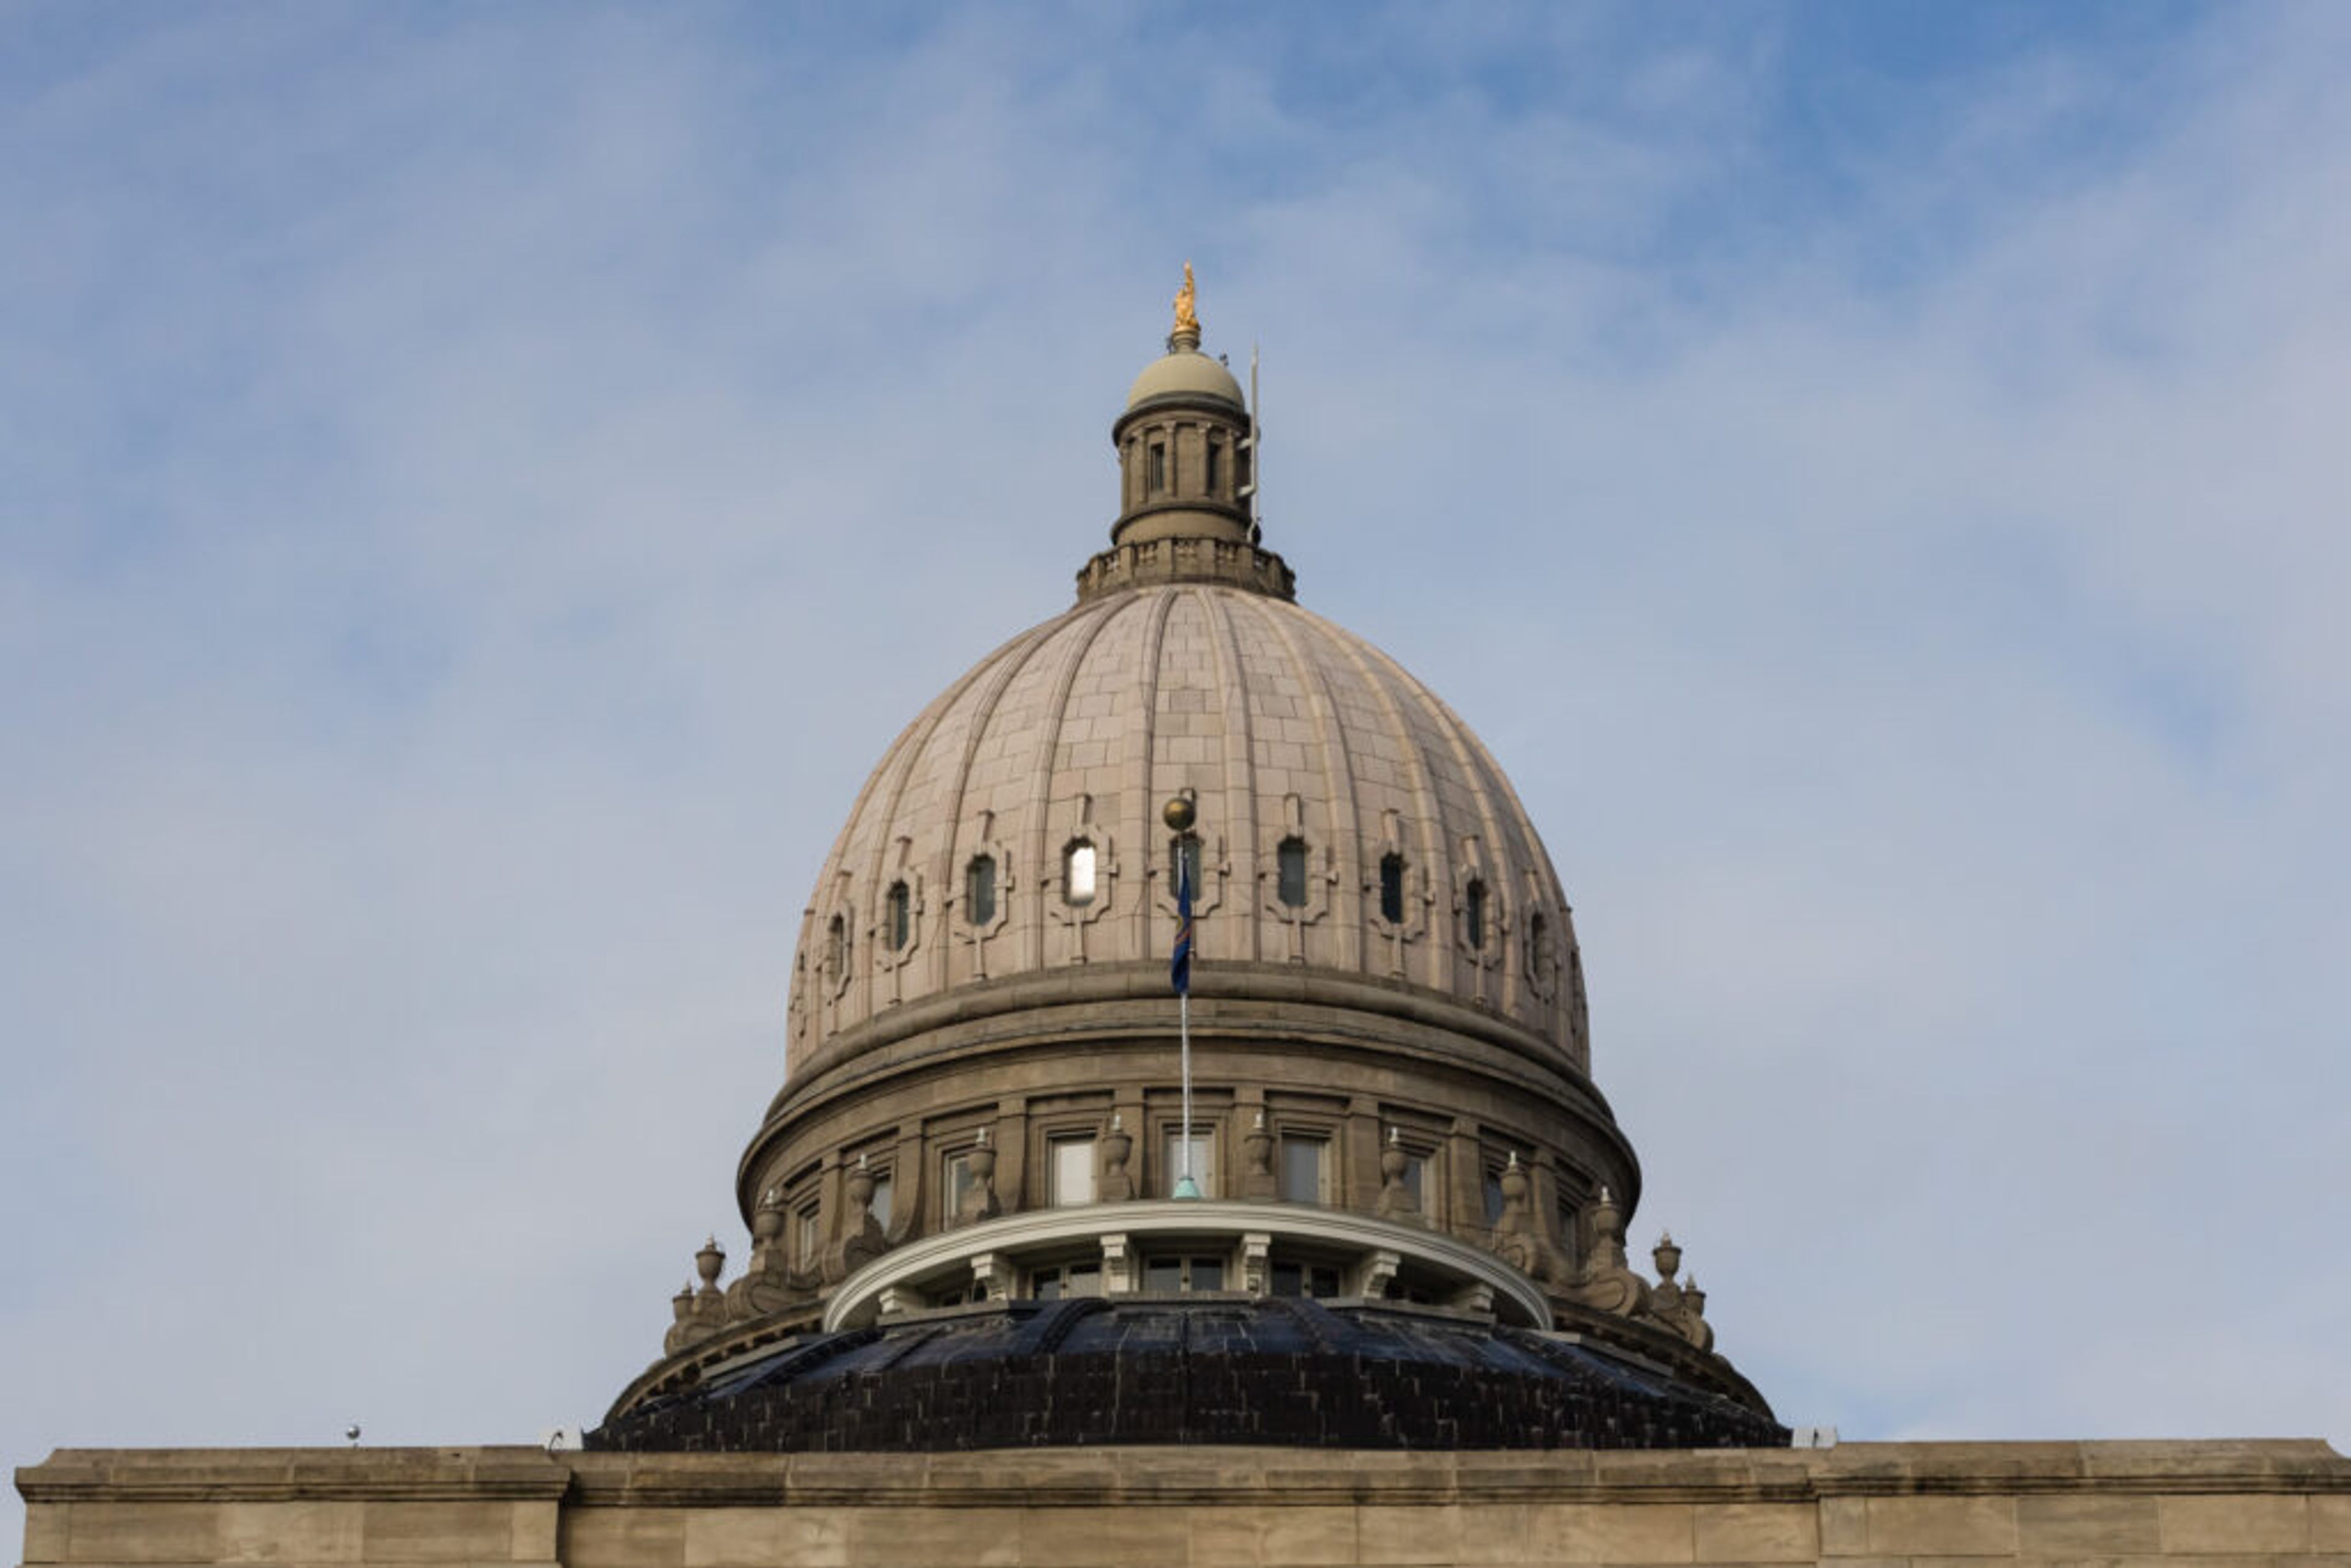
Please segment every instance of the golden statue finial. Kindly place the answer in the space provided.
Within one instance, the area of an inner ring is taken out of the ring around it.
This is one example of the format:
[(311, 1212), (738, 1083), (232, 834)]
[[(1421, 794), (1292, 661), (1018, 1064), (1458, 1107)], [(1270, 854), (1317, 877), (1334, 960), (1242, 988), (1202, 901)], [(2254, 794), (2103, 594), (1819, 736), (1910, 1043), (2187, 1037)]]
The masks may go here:
[(1196, 340), (1201, 328), (1195, 308), (1195, 287), (1192, 265), (1187, 259), (1184, 265), (1184, 282), (1174, 300), (1175, 321), (1173, 330), (1175, 334), (1189, 333)]

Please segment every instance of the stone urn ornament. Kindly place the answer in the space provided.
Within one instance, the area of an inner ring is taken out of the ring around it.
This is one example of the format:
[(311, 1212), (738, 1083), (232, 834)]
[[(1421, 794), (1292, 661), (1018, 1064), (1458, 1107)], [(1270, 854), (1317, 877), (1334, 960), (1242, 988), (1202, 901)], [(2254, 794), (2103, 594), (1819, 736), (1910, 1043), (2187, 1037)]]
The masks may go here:
[(1419, 1215), (1419, 1205), (1404, 1178), (1410, 1165), (1410, 1157), (1401, 1145), (1399, 1129), (1391, 1126), (1380, 1156), (1382, 1187), (1374, 1211), (1384, 1217), (1416, 1216)]
[(1277, 1184), (1271, 1169), (1272, 1138), (1268, 1130), (1265, 1113), (1260, 1108), (1255, 1114), (1252, 1125), (1242, 1139), (1243, 1166), (1243, 1197), (1257, 1199), (1273, 1198), (1277, 1195)]
[(1124, 1131), (1120, 1114), (1113, 1113), (1102, 1143), (1103, 1170), (1099, 1186), (1101, 1197), (1103, 1202), (1129, 1201), (1134, 1196), (1133, 1185), (1126, 1167), (1132, 1152), (1132, 1137)]

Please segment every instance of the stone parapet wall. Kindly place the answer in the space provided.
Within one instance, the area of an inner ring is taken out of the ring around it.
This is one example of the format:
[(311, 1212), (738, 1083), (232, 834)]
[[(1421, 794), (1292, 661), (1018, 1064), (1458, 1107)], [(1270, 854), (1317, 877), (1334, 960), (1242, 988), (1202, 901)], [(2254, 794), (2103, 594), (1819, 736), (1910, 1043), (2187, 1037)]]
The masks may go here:
[(2052, 1563), (2351, 1564), (2351, 1462), (2317, 1441), (1846, 1445), (1834, 1449), (1529, 1454), (1142, 1448), (1004, 1451), (951, 1455), (547, 1455), (532, 1448), (65, 1451), (16, 1475), (29, 1510), (23, 1563), (92, 1568), (256, 1563), (288, 1564), (566, 1564), (569, 1568), (789, 1568), (801, 1564), (1723, 1564), (1831, 1563), (1849, 1565)]

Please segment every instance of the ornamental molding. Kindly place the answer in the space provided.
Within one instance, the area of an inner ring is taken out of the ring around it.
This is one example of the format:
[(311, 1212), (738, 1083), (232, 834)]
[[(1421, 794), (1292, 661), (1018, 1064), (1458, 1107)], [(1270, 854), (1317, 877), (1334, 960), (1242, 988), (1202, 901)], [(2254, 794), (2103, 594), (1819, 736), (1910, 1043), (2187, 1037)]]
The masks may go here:
[(841, 1284), (827, 1305), (822, 1323), (825, 1332), (866, 1326), (882, 1315), (883, 1295), (971, 1277), (974, 1260), (985, 1256), (993, 1264), (1040, 1253), (1066, 1252), (1072, 1244), (1118, 1240), (1121, 1253), (1130, 1255), (1144, 1238), (1216, 1239), (1240, 1254), (1245, 1240), (1301, 1243), (1378, 1260), (1390, 1274), (1401, 1264), (1416, 1264), (1491, 1296), (1499, 1317), (1544, 1331), (1552, 1327), (1552, 1314), (1541, 1287), (1482, 1249), (1435, 1232), (1364, 1215), (1311, 1206), (1228, 1200), (1162, 1199), (1027, 1211), (962, 1227), (899, 1247), (855, 1272)]

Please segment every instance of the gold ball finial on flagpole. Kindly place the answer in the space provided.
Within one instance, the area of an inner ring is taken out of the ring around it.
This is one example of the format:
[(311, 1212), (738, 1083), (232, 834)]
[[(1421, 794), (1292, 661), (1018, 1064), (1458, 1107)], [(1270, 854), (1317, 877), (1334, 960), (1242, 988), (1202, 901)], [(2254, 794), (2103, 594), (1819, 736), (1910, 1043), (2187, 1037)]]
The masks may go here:
[(1193, 825), (1196, 819), (1195, 806), (1190, 800), (1182, 796), (1170, 798), (1163, 809), (1163, 820), (1170, 830), (1180, 834), (1188, 831)]

